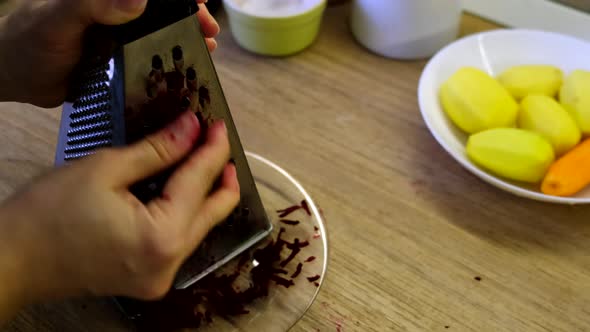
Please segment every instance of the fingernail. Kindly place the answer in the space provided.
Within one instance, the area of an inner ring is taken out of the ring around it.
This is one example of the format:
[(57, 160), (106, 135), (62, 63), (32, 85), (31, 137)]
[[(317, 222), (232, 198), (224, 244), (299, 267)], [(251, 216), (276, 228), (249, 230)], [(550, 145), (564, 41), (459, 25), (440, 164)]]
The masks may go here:
[(222, 133), (225, 135), (227, 135), (227, 128), (225, 123), (224, 120), (217, 120), (213, 123), (212, 128), (215, 132), (219, 134)]
[(134, 12), (138, 11), (142, 9), (146, 6), (147, 0), (115, 0), (114, 3), (115, 7), (119, 10), (123, 11), (124, 12)]
[(214, 52), (217, 48), (218, 45), (216, 40), (213, 38), (207, 38), (207, 45), (210, 52)]
[(169, 126), (169, 130), (170, 138), (174, 139), (185, 140), (194, 139), (196, 135), (197, 129), (199, 125), (199, 121), (193, 113), (189, 112), (185, 112)]
[(240, 186), (239, 181), (237, 175), (237, 169), (235, 165), (234, 164), (230, 164), (227, 168), (229, 177), (232, 178), (231, 185), (231, 186), (235, 191), (239, 192), (240, 190)]

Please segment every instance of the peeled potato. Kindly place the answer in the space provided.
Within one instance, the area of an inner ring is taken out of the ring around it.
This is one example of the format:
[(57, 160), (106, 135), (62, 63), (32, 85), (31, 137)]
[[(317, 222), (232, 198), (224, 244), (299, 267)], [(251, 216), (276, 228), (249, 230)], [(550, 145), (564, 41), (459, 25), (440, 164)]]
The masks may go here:
[(559, 99), (564, 108), (568, 111), (573, 118), (584, 135), (590, 135), (590, 71), (576, 70), (571, 73), (565, 80), (559, 94)]
[(547, 65), (522, 65), (509, 68), (497, 77), (500, 82), (511, 94), (515, 99), (519, 100), (529, 95), (545, 95), (551, 97), (556, 96), (563, 82), (563, 72), (558, 67)]
[(496, 80), (481, 70), (470, 67), (464, 67), (455, 72), (441, 87), (439, 96), (444, 110), (454, 124), (464, 131), (470, 134), (493, 128), (504, 127), (511, 127), (515, 125), (518, 112), (518, 105), (505, 88)]
[(554, 99), (550, 97), (541, 95), (531, 95), (524, 98), (522, 101), (518, 119), (518, 126), (523, 129), (529, 130), (539, 134), (549, 141), (552, 145), (556, 155), (561, 155), (568, 151), (580, 142), (581, 137), (581, 133), (574, 120), (562, 106)]
[(537, 183), (541, 182), (555, 158), (554, 152), (550, 143), (541, 136), (535, 133), (521, 129), (513, 128), (497, 128), (484, 131), (470, 136), (467, 143), (466, 149), (468, 157), (476, 164), (484, 168), (497, 175), (513, 180), (531, 183)]

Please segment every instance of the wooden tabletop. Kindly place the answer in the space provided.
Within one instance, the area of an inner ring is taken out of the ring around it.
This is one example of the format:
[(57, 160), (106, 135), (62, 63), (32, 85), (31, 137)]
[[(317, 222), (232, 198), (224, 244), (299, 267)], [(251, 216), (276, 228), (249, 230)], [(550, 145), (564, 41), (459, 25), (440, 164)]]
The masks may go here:
[[(278, 163), (298, 178), (326, 213), (331, 251), (327, 279), (316, 302), (292, 331), (590, 331), (590, 208), (550, 205), (519, 198), (493, 188), (464, 170), (433, 139), (420, 116), (415, 90), (425, 61), (396, 61), (379, 57), (366, 51), (353, 40), (347, 26), (346, 6), (328, 9), (319, 39), (311, 48), (295, 56), (282, 59), (270, 59), (249, 54), (238, 47), (231, 37), (224, 17), (220, 18), (223, 29), (214, 59), (245, 147)], [(0, 193), (3, 197), (52, 164), (60, 110), (40, 110), (26, 105), (4, 104), (0, 106)], [(115, 308), (107, 300), (83, 299), (62, 303), (40, 305), (22, 312), (5, 331), (126, 331)], [(494, 24), (465, 15), (460, 35), (496, 28)]]

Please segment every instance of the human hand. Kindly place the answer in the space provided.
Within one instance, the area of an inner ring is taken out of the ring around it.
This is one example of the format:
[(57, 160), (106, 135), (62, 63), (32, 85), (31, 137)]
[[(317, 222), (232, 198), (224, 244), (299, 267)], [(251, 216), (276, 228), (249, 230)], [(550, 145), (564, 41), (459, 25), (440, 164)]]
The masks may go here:
[[(43, 107), (56, 107), (62, 104), (66, 96), (68, 82), (74, 68), (80, 59), (84, 33), (91, 24), (117, 25), (123, 24), (140, 16), (148, 0), (28, 0), (18, 9), (10, 15), (0, 20), (0, 101), (12, 101), (28, 103)], [(199, 4), (198, 18), (201, 24), (209, 48), (212, 52), (217, 46), (214, 38), (219, 32), (219, 26), (204, 5), (205, 0), (196, 0)]]
[[(107, 149), (58, 169), (7, 200), (0, 208), (0, 254), (0, 282), (5, 275), (15, 276), (19, 291), (12, 297), (25, 298), (27, 303), (78, 295), (125, 296), (147, 300), (159, 299), (168, 291), (180, 266), (216, 224), (227, 217), (237, 205), (240, 193), (235, 166), (229, 163), (230, 147), (224, 122), (217, 122), (208, 128), (204, 142), (191, 152), (201, 132), (199, 123), (194, 113), (186, 112), (168, 127), (130, 146)], [(185, 159), (167, 181), (161, 197), (143, 205), (128, 189), (130, 185), (159, 173)], [(13, 258), (11, 274), (2, 270), (6, 257)], [(2, 282), (0, 293), (11, 285)]]

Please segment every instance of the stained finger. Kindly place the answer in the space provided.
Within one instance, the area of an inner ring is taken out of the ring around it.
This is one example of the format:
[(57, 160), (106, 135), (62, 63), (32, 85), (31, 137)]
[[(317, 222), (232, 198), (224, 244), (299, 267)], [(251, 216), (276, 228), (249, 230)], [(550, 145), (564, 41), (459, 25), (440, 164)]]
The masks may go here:
[(194, 152), (189, 156), (187, 160), (178, 167), (172, 175), (165, 186), (162, 197), (152, 202), (160, 209), (164, 209), (169, 215), (173, 215), (176, 219), (190, 222), (196, 215), (200, 208), (200, 204), (205, 201), (215, 183), (224, 170), (225, 166), (228, 162), (230, 157), (230, 147), (227, 135), (227, 131), (223, 122), (218, 122), (208, 129), (206, 141)]

